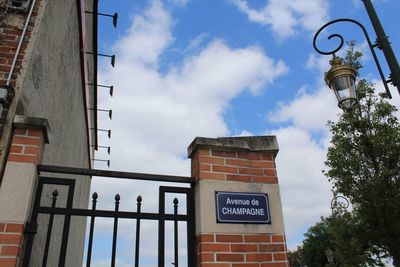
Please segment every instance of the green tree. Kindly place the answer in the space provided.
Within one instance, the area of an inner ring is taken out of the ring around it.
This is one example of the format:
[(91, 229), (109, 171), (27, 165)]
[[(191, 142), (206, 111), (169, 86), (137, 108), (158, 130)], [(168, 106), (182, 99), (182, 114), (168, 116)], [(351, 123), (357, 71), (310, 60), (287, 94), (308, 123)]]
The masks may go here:
[(298, 246), (296, 250), (288, 252), (288, 256), (289, 262), (291, 267), (302, 267), (306, 266), (305, 261), (304, 263), (303, 248), (300, 246)]
[[(357, 215), (359, 222), (362, 226), (364, 237), (369, 241), (369, 247), (378, 251), (382, 250), (388, 252), (394, 261), (394, 266), (400, 266), (400, 124), (395, 115), (396, 107), (388, 103), (383, 95), (377, 96), (373, 85), (365, 80), (360, 80), (356, 89), (360, 104), (351, 112), (346, 112), (341, 115), (339, 121), (328, 123), (332, 136), (331, 144), (328, 150), (326, 165), (330, 168), (325, 174), (333, 185), (333, 193), (339, 193), (349, 198)], [(348, 63), (357, 62), (361, 54), (356, 54), (350, 49), (346, 57)]]
[[(336, 210), (332, 216), (326, 218), (322, 217), (320, 222), (309, 228), (306, 234), (303, 243), (303, 251), (302, 251), (304, 263), (309, 267), (319, 267), (323, 266), (338, 267), (379, 266), (384, 266), (374, 250), (371, 249), (368, 241), (364, 237), (361, 224), (358, 218), (354, 213), (348, 212), (343, 210), (339, 212)], [(334, 263), (328, 265), (326, 252), (329, 248), (333, 253)]]
[(330, 248), (333, 252), (334, 260), (334, 264), (330, 266), (346, 266), (350, 267), (363, 266), (384, 266), (384, 264), (381, 260), (381, 255), (380, 251), (372, 246), (365, 234), (363, 222), (360, 219), (358, 215), (355, 211), (351, 212), (343, 211), (339, 212), (335, 211), (332, 216), (327, 219), (329, 225), (328, 232), (331, 247)]
[(330, 247), (328, 232), (328, 228), (329, 226), (325, 218), (321, 217), (321, 221), (317, 223), (313, 226), (309, 228), (307, 232), (304, 234), (305, 238), (303, 241), (303, 253), (304, 263), (309, 267), (318, 267), (325, 266), (328, 262), (324, 252)]

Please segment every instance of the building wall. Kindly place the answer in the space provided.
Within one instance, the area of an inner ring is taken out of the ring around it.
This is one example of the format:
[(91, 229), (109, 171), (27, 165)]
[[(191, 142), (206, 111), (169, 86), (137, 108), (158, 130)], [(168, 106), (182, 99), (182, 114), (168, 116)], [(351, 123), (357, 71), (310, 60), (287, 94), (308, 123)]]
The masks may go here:
[(46, 145), (44, 153), (43, 164), (79, 167), (89, 168), (88, 140), (86, 136), (87, 126), (86, 126), (84, 98), (82, 87), (82, 82), (80, 62), (79, 23), (77, 15), (76, 1), (67, 0), (47, 1), (42, 1), (42, 8), (39, 14), (37, 26), (32, 33), (32, 42), (28, 45), (21, 74), (17, 81), (17, 87), (21, 89), (17, 101), (16, 114), (21, 114), (29, 116), (46, 118), (49, 122), (50, 128), (49, 138), (50, 142)]
[(77, 15), (76, 1), (64, 0), (62, 1), (44, 1), (37, 27), (32, 34), (33, 44), (28, 46), (26, 53), (26, 63), (17, 82), (17, 87), (21, 87), (21, 93), (18, 98), (16, 113), (37, 117), (47, 118), (50, 126), (50, 144), (46, 146), (43, 164), (71, 166), (78, 167), (89, 167), (88, 142), (85, 134), (87, 130), (85, 116), (80, 60), (79, 27)]
[[(89, 103), (93, 103), (93, 88), (88, 88), (90, 95), (85, 95), (85, 88), (83, 88), (81, 59), (80, 24), (77, 6), (81, 0), (41, 0), (36, 2), (36, 6), (23, 45), (11, 83), (15, 89), (16, 94), (9, 112), (7, 125), (1, 137), (1, 153), (4, 161), (7, 156), (12, 130), (11, 132), (13, 118), (16, 114), (47, 119), (50, 125), (49, 138), (49, 144), (45, 145), (42, 164), (90, 168), (90, 153), (93, 152), (88, 135), (88, 130), (93, 140), (94, 136), (89, 129), (93, 124), (92, 117), (86, 117), (87, 109), (92, 106), (85, 104), (87, 98)], [(0, 48), (0, 73), (2, 84), (7, 77), (17, 43), (27, 16), (27, 13), (9, 13), (1, 29)], [(79, 266), (82, 259), (86, 219), (73, 219), (71, 225), (70, 242), (67, 266)], [(75, 177), (77, 181), (74, 197), (74, 207), (87, 207), (90, 188), (90, 176)], [(84, 16), (86, 28), (85, 40), (88, 51), (92, 51), (92, 15)], [(39, 227), (32, 258), (35, 259), (35, 253), (39, 254), (45, 237), (43, 233), (44, 227)], [(87, 78), (89, 82), (93, 82), (93, 56), (88, 56), (88, 62), (84, 62), (88, 68)], [(86, 10), (92, 10), (93, 0), (85, 0)], [(43, 194), (51, 201), (51, 187)], [(62, 225), (62, 218), (57, 218), (54, 225)], [(55, 237), (60, 229), (54, 228)], [(43, 226), (48, 218), (42, 218)], [(49, 261), (48, 266), (57, 266)], [(32, 266), (41, 265), (32, 261)], [(57, 239), (52, 246), (56, 248)], [(55, 176), (50, 174), (46, 176)]]
[[(31, 116), (48, 118), (50, 127), (50, 143), (45, 147), (43, 164), (89, 168), (88, 140), (86, 134), (87, 129), (85, 115), (85, 110), (80, 62), (79, 23), (76, 5), (77, 1), (65, 0), (61, 1), (46, 1), (37, 31), (32, 37), (36, 39), (34, 45), (28, 47), (27, 53), (31, 57), (22, 73), (23, 77), (20, 81), (22, 89), (17, 108), (17, 114), (27, 114)], [(84, 249), (83, 250), (86, 218), (75, 219), (71, 221), (70, 244), (67, 254), (67, 266), (80, 266)], [(90, 177), (78, 177), (74, 197), (74, 206), (83, 208), (87, 206), (90, 188)], [(42, 262), (34, 262), (42, 252), (47, 226), (48, 217), (41, 217), (43, 223), (39, 223), (39, 233), (36, 237), (31, 265), (40, 266)], [(53, 237), (60, 237), (52, 239), (51, 252), (56, 255), (61, 239), (61, 227), (56, 227), (53, 232)], [(49, 257), (48, 266), (57, 266), (57, 257)], [(47, 201), (51, 201), (51, 192), (50, 188), (44, 195)], [(63, 225), (63, 218), (55, 218), (55, 225)], [(61, 191), (59, 198), (63, 199)]]

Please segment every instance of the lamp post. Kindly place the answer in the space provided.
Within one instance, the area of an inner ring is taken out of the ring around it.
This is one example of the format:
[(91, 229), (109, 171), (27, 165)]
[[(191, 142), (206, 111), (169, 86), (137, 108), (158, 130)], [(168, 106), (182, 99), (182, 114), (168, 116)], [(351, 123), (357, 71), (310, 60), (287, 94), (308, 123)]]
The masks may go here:
[[(339, 195), (334, 195), (333, 199), (331, 201), (331, 205), (332, 219), (336, 219), (334, 218), (339, 215), (339, 216), (343, 215), (349, 206), (349, 200), (343, 196)], [(327, 247), (325, 251), (325, 255), (329, 264), (325, 265), (327, 267), (337, 266), (333, 264), (334, 262), (334, 251), (329, 247)]]
[(326, 252), (325, 250), (325, 255), (327, 258), (328, 262), (328, 266), (332, 265), (334, 261), (334, 255), (333, 251), (329, 248), (327, 248)]
[[(333, 24), (341, 22), (350, 22), (360, 27), (364, 34), (379, 72), (381, 79), (385, 87), (386, 93), (389, 98), (392, 98), (388, 87), (388, 83), (392, 83), (396, 87), (400, 94), (400, 68), (397, 60), (382, 26), (373, 6), (370, 0), (362, 0), (364, 4), (374, 29), (377, 36), (376, 42), (372, 43), (367, 31), (361, 23), (355, 20), (346, 18), (333, 20), (322, 26), (316, 33), (313, 40), (313, 48), (319, 53), (325, 55), (333, 55), (333, 59), (331, 62), (332, 67), (328, 72), (325, 78), (327, 85), (334, 91), (339, 103), (339, 107), (345, 110), (350, 110), (357, 104), (354, 91), (353, 90), (355, 78), (355, 70), (353, 67), (344, 65), (337, 59), (336, 54), (343, 46), (344, 42), (344, 38), (339, 34), (331, 34), (327, 39), (338, 38), (340, 41), (339, 46), (335, 49), (328, 51), (321, 50), (317, 47), (316, 42), (319, 35), (325, 28)], [(375, 52), (375, 48), (382, 50), (389, 68), (391, 72), (388, 79), (386, 79), (381, 67), (379, 61)]]

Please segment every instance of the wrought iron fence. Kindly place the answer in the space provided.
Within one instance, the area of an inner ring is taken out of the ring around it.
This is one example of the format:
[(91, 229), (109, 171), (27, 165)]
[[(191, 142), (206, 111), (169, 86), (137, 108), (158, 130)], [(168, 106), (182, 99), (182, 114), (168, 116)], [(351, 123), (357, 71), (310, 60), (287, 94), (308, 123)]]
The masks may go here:
[[(96, 218), (113, 218), (112, 244), (110, 266), (116, 266), (119, 219), (129, 219), (136, 220), (134, 261), (135, 267), (139, 267), (141, 232), (141, 224), (144, 219), (158, 222), (158, 267), (165, 267), (165, 222), (173, 222), (174, 263), (172, 263), (175, 267), (179, 267), (179, 253), (178, 244), (183, 239), (179, 237), (178, 222), (186, 222), (187, 266), (196, 266), (195, 247), (194, 202), (193, 187), (159, 186), (159, 209), (157, 213), (142, 212), (142, 197), (138, 195), (136, 201), (136, 211), (126, 211), (120, 210), (120, 194), (115, 194), (114, 210), (97, 209), (97, 202), (99, 197), (96, 192), (92, 194), (91, 207), (86, 209), (74, 208), (73, 202), (76, 185), (76, 179), (45, 177), (40, 176), (38, 182), (30, 223), (27, 228), (27, 240), (23, 266), (30, 266), (30, 259), (35, 256), (32, 252), (39, 215), (47, 215), (48, 219), (44, 242), (43, 248), (40, 266), (48, 266), (49, 257), (55, 216), (63, 216), (63, 221), (62, 230), (58, 255), (50, 255), (50, 257), (58, 256), (58, 267), (66, 265), (71, 220), (73, 216), (88, 218), (89, 231), (88, 231), (86, 255), (86, 266), (91, 266), (93, 251), (93, 241)], [(69, 174), (90, 175), (128, 179), (135, 179), (153, 181), (162, 181), (193, 184), (193, 179), (189, 177), (131, 173), (58, 167), (50, 166), (39, 166), (38, 171), (47, 172)], [(181, 206), (186, 206), (186, 212), (182, 214), (178, 212), (180, 204), (177, 197), (173, 199), (173, 214), (166, 213), (166, 206), (165, 199), (167, 193), (182, 194), (186, 195), (186, 202)], [(47, 196), (48, 205), (45, 205), (43, 200), (46, 196), (43, 188), (50, 185), (68, 187), (63, 192), (65, 196), (64, 205), (59, 204), (60, 191), (56, 189), (52, 190), (51, 196)]]

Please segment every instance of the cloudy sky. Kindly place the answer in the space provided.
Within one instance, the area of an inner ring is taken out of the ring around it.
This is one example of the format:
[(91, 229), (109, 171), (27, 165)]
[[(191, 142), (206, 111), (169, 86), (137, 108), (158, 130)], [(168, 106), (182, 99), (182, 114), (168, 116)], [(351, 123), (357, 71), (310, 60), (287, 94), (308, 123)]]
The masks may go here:
[[(330, 185), (322, 173), (326, 151), (330, 138), (326, 125), (327, 120), (334, 120), (340, 111), (333, 95), (323, 83), (323, 73), (329, 69), (327, 56), (321, 56), (312, 49), (312, 38), (317, 29), (329, 20), (344, 17), (353, 18), (363, 23), (369, 32), (372, 40), (376, 38), (361, 0), (142, 0), (138, 1), (120, 0), (116, 1), (100, 1), (99, 11), (107, 13), (119, 12), (119, 27), (115, 30), (107, 17), (99, 17), (99, 52), (116, 54), (116, 67), (111, 69), (107, 60), (99, 60), (99, 81), (104, 84), (114, 84), (114, 98), (109, 98), (106, 90), (99, 89), (99, 108), (113, 108), (113, 120), (108, 122), (106, 114), (99, 114), (99, 128), (112, 128), (112, 140), (108, 139), (100, 133), (100, 145), (111, 145), (111, 157), (99, 149), (96, 158), (111, 158), (111, 170), (183, 175), (190, 176), (190, 163), (186, 155), (186, 148), (196, 136), (213, 137), (249, 135), (276, 135), (280, 149), (277, 159), (277, 163), (288, 246), (292, 249), (301, 243), (305, 231), (323, 215), (329, 215), (331, 198)], [(399, 0), (375, 0), (374, 4), (397, 55), (400, 59), (400, 22), (398, 18)], [(329, 28), (329, 33), (342, 33), (347, 40), (356, 40), (358, 48), (365, 53), (363, 77), (377, 81), (377, 87), (382, 88), (375, 66), (365, 41), (359, 29), (352, 25), (343, 24)], [(122, 182), (106, 182), (100, 179), (94, 179), (93, 190), (104, 191), (103, 195), (119, 192), (133, 201), (137, 197), (136, 189), (148, 186), (140, 184), (133, 189)], [(325, 49), (334, 48), (337, 42), (325, 40), (326, 34), (320, 39), (320, 47)], [(397, 92), (393, 88), (394, 104), (399, 103)], [(386, 63), (382, 60), (384, 71), (388, 74)], [(106, 168), (101, 162), (95, 168)]]

